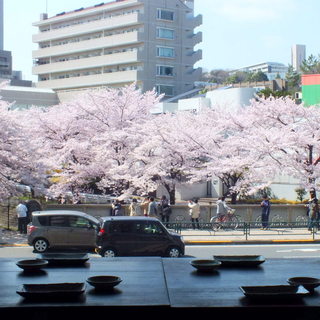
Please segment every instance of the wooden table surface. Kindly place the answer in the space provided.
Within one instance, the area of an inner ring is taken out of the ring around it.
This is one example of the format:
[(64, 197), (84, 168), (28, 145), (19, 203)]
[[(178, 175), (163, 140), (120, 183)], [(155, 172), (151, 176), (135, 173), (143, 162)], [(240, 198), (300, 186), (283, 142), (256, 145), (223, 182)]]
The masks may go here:
[[(92, 258), (82, 266), (48, 266), (39, 273), (29, 274), (22, 271), (15, 263), (20, 259), (0, 259), (0, 314), (22, 316), (29, 313), (33, 314), (37, 312), (39, 319), (56, 319), (61, 313), (72, 310), (73, 314), (80, 318), (107, 312), (125, 313), (130, 316), (134, 311), (145, 319), (157, 314), (170, 315), (176, 315), (188, 311), (189, 315), (225, 314), (238, 315), (243, 314), (248, 319), (257, 315), (257, 310), (267, 315), (281, 315), (290, 313), (290, 319), (294, 319), (294, 316), (304, 314), (304, 319), (308, 319), (308, 315), (320, 315), (320, 286), (316, 289), (314, 295), (308, 295), (299, 300), (289, 301), (253, 301), (243, 295), (240, 286), (271, 285), (287, 285), (287, 278), (298, 276), (320, 277), (320, 259), (269, 259), (258, 267), (252, 268), (234, 268), (220, 267), (213, 273), (198, 273), (189, 262), (194, 258), (126, 257), (108, 258)], [(24, 284), (41, 283), (57, 283), (59, 282), (86, 282), (86, 290), (84, 294), (75, 301), (64, 301), (63, 296), (61, 301), (28, 301), (15, 292)], [(111, 293), (97, 293), (85, 280), (93, 275), (113, 275), (120, 276), (123, 280)], [(257, 318), (263, 318), (263, 314)]]

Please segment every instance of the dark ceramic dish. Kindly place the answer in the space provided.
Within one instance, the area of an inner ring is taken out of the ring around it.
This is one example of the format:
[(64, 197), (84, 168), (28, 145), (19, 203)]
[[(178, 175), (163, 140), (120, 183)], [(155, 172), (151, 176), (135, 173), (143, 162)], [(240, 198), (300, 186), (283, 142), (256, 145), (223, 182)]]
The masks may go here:
[(119, 284), (122, 280), (120, 277), (116, 276), (104, 275), (100, 275), (102, 276), (93, 276), (88, 278), (87, 281), (91, 286), (95, 287), (95, 289), (100, 291), (104, 290), (108, 290), (112, 289)]
[(294, 277), (288, 279), (288, 283), (295, 286), (300, 285), (310, 292), (314, 292), (314, 289), (320, 285), (320, 279), (316, 278), (308, 277)]
[(89, 258), (88, 254), (76, 253), (45, 253), (40, 255), (41, 258), (47, 260), (49, 263), (49, 265), (79, 265), (83, 264), (89, 260)]
[(222, 256), (214, 256), (214, 258), (222, 263), (222, 266), (239, 267), (255, 267), (265, 262), (265, 258), (263, 256), (259, 255), (224, 255)]
[(291, 300), (297, 298), (301, 298), (309, 292), (303, 289), (298, 291), (299, 286), (287, 285), (273, 285), (269, 286), (243, 286), (239, 288), (244, 294), (247, 298), (257, 299), (265, 301), (270, 300)]
[(37, 271), (48, 265), (48, 261), (47, 260), (39, 259), (33, 259), (29, 260), (21, 260), (16, 263), (16, 265), (25, 271)]
[(195, 259), (190, 262), (191, 265), (199, 271), (205, 272), (209, 272), (213, 271), (221, 265), (221, 262), (216, 260), (204, 259)]
[(31, 299), (42, 300), (60, 299), (60, 300), (77, 297), (85, 291), (85, 283), (53, 283), (49, 284), (24, 284), (21, 289), (16, 292), (25, 298)]

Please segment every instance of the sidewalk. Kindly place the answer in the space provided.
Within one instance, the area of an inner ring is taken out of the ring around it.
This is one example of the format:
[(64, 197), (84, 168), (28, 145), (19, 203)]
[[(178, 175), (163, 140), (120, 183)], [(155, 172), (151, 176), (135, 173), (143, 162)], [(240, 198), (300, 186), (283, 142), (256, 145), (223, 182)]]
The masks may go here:
[(0, 246), (27, 246), (27, 235), (25, 234), (21, 234), (17, 231), (9, 230), (1, 228), (0, 229)]
[[(243, 230), (224, 230), (213, 232), (215, 231), (191, 229), (182, 230), (181, 234), (183, 237), (186, 245), (208, 245), (213, 244), (217, 245), (222, 244), (263, 244), (296, 243), (320, 243), (320, 232), (313, 234), (305, 228), (288, 229), (290, 228), (280, 229), (275, 228), (269, 230), (251, 229), (248, 235), (244, 234)], [(27, 235), (21, 234), (19, 232), (0, 228), (0, 246), (28, 246), (27, 241)]]
[(286, 229), (278, 228), (268, 230), (252, 229), (246, 235), (243, 230), (221, 230), (215, 232), (207, 230), (196, 230), (188, 229), (181, 232), (187, 245), (195, 244), (259, 244), (294, 243), (320, 243), (320, 232), (314, 234), (305, 228), (295, 228), (297, 229), (284, 228)]

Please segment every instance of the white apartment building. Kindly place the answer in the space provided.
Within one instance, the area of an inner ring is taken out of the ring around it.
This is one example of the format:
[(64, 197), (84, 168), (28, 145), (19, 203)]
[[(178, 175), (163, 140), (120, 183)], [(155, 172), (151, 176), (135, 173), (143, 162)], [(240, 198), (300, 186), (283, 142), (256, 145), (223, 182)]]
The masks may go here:
[(118, 87), (135, 82), (143, 92), (155, 88), (158, 93), (164, 93), (166, 97), (174, 96), (194, 88), (194, 82), (200, 79), (202, 68), (194, 69), (194, 64), (202, 58), (202, 50), (195, 50), (195, 46), (202, 41), (202, 32), (195, 32), (195, 28), (202, 24), (202, 15), (195, 17), (193, 12), (194, 0), (118, 0), (106, 3), (102, 3), (86, 8), (80, 8), (70, 12), (63, 12), (49, 18), (43, 13), (40, 21), (33, 23), (38, 29), (38, 33), (33, 36), (33, 42), (38, 43), (38, 49), (33, 52), (34, 65), (32, 73), (38, 76), (37, 88), (50, 88), (57, 92), (60, 100), (66, 100), (78, 92), (85, 89), (105, 86), (112, 87)]

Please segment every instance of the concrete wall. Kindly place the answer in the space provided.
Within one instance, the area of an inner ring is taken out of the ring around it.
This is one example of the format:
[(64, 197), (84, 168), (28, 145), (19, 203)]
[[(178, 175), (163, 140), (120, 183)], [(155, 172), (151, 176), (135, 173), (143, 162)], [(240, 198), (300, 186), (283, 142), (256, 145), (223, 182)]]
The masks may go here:
[(178, 110), (180, 111), (191, 110), (196, 110), (197, 112), (201, 111), (202, 108), (209, 108), (211, 107), (211, 103), (210, 99), (203, 97), (196, 97), (198, 98), (183, 99), (179, 100), (178, 106)]
[(225, 108), (230, 111), (231, 110), (237, 110), (242, 107), (250, 105), (250, 100), (254, 98), (254, 96), (257, 91), (255, 88), (230, 88), (224, 89), (219, 90), (219, 89), (207, 92), (205, 97), (211, 99), (211, 106), (219, 106)]

